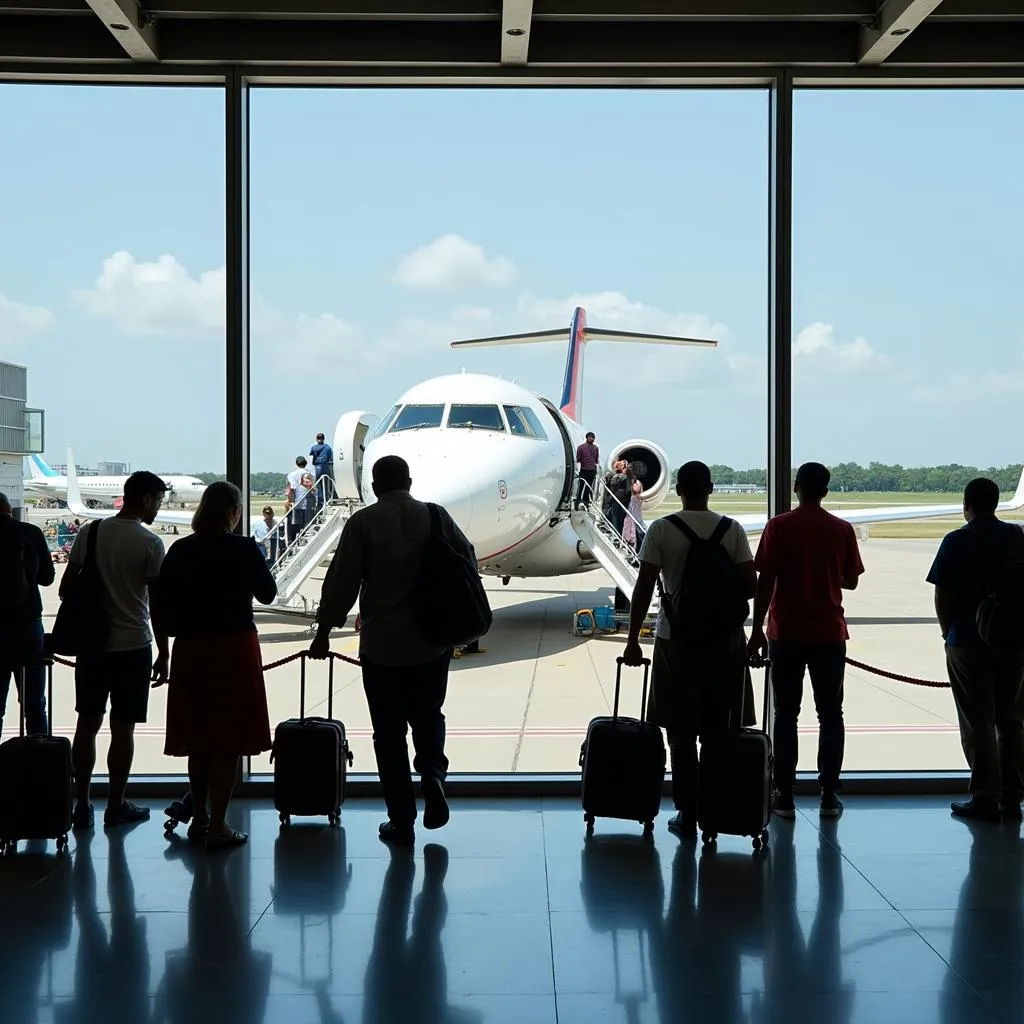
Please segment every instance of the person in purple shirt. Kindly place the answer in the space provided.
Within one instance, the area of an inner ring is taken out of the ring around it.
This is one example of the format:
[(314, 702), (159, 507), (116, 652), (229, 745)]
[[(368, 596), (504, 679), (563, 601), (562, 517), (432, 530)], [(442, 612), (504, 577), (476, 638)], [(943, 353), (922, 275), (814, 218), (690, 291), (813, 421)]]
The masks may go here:
[(595, 435), (592, 431), (585, 434), (585, 442), (579, 445), (576, 452), (576, 460), (579, 464), (579, 478), (575, 503), (577, 508), (584, 508), (593, 499), (596, 474), (599, 467), (599, 449), (595, 442)]

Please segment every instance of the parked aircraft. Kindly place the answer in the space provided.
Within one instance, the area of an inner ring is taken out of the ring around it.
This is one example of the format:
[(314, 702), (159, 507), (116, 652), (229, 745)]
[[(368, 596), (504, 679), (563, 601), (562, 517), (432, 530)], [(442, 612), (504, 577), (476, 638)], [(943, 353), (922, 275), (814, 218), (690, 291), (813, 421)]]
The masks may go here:
[[(30, 478), (23, 483), (27, 495), (58, 500), (67, 502), (68, 476), (58, 474), (38, 455), (28, 455)], [(116, 499), (122, 495), (126, 476), (78, 476), (80, 495), (86, 506), (99, 507), (111, 507)], [(197, 502), (205, 488), (205, 483), (192, 476), (168, 475), (162, 477), (168, 487), (167, 504)]]
[[(445, 505), (475, 546), (481, 573), (503, 577), (555, 576), (588, 571), (609, 561), (587, 545), (599, 541), (585, 512), (572, 512), (576, 448), (586, 437), (582, 416), (582, 374), (584, 349), (588, 340), (714, 347), (715, 341), (588, 329), (584, 310), (577, 307), (572, 317), (560, 402), (556, 404), (515, 383), (492, 376), (467, 373), (437, 377), (415, 385), (401, 396), (382, 419), (361, 410), (343, 414), (334, 432), (335, 482), (339, 498), (372, 504), (371, 470), (378, 457), (397, 454), (410, 463), (414, 496)], [(632, 464), (642, 484), (641, 503), (647, 509), (660, 505), (671, 490), (672, 470), (664, 449), (650, 439), (630, 438), (602, 448), (606, 465), (623, 458)], [(839, 517), (856, 525), (960, 515), (961, 504), (889, 505), (836, 512)], [(456, 341), (455, 348), (499, 346), (565, 340), (564, 330)], [(742, 514), (734, 516), (749, 533), (761, 532), (767, 520), (766, 514)], [(1000, 506), (1004, 510), (1024, 508), (1024, 472), (1014, 497)], [(168, 510), (157, 515), (157, 521), (187, 524), (191, 516)], [(77, 507), (76, 514), (99, 516)]]

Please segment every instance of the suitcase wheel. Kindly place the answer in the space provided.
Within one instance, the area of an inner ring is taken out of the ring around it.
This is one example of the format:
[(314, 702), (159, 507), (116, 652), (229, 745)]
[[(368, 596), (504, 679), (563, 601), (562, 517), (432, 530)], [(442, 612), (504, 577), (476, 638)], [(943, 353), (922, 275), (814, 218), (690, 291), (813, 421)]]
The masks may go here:
[(337, 827), (340, 823), (340, 817), (341, 811), (339, 806), (335, 811), (328, 815), (328, 822), (330, 827)]
[(643, 833), (644, 837), (651, 837), (654, 833), (654, 820), (643, 822)]
[(752, 844), (754, 852), (759, 852), (763, 849), (767, 851), (769, 835), (767, 828), (757, 836), (753, 837)]
[(57, 838), (56, 845), (57, 853), (62, 854), (66, 853), (68, 848), (68, 835), (65, 834)]
[(595, 816), (587, 812), (584, 816), (584, 820), (586, 824), (587, 828), (587, 834), (592, 833), (594, 829)]
[(702, 841), (704, 845), (711, 845), (716, 843), (718, 837), (717, 833), (705, 830), (702, 834)]
[(290, 815), (283, 812), (279, 814), (279, 820), (282, 827), (290, 825), (291, 822)]

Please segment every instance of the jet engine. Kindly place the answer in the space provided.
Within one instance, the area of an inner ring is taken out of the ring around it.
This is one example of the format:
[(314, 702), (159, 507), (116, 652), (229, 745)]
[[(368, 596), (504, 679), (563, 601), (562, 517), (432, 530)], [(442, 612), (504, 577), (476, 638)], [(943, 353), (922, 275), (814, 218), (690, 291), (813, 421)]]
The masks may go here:
[(671, 472), (666, 453), (655, 443), (642, 439), (632, 439), (614, 446), (608, 462), (609, 466), (616, 461), (624, 459), (629, 462), (636, 477), (640, 480), (643, 489), (640, 496), (642, 509), (655, 507), (662, 503), (669, 494), (671, 486)]

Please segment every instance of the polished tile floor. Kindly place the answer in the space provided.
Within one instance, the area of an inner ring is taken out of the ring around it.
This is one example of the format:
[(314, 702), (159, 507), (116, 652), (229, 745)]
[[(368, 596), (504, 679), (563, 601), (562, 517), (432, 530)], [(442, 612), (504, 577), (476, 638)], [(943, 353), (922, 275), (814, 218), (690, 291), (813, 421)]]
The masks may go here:
[(353, 1024), (520, 1024), (802, 1022), (829, 1024), (975, 1024), (1024, 1021), (1024, 842), (1017, 827), (969, 825), (951, 819), (943, 799), (850, 798), (844, 818), (822, 826), (811, 801), (801, 805), (797, 822), (773, 822), (769, 854), (755, 859), (746, 840), (721, 838), (717, 851), (679, 842), (665, 830), (667, 804), (653, 843), (641, 841), (639, 826), (603, 820), (586, 843), (580, 811), (572, 800), (456, 801), (448, 828), (420, 835), (415, 852), (391, 851), (376, 839), (379, 806), (350, 800), (340, 829), (298, 823), (282, 832), (268, 803), (238, 804), (234, 821), (252, 834), (248, 848), (208, 856), (182, 838), (164, 839), (159, 815), (143, 826), (77, 838), (66, 857), (24, 845), (0, 863), (0, 1017), (3, 1024)]

